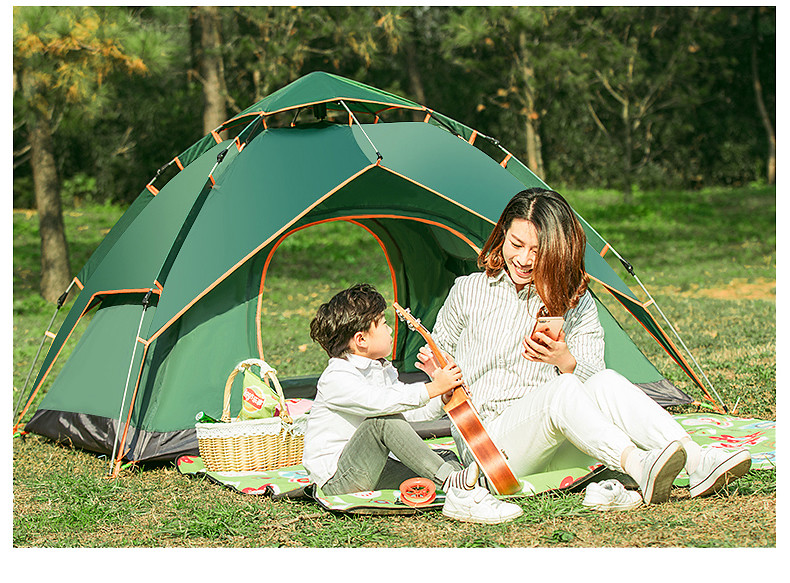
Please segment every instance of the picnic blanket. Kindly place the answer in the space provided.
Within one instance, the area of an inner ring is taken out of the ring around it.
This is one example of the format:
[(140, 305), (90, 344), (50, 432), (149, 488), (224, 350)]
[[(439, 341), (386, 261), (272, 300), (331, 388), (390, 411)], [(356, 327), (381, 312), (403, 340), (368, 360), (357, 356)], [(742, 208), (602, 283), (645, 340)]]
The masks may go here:
[[(441, 507), (444, 501), (444, 492), (437, 490), (435, 499), (431, 504), (417, 508), (402, 503), (399, 490), (381, 490), (339, 495), (326, 495), (315, 484), (311, 484), (306, 471), (302, 464), (263, 472), (208, 472), (200, 456), (182, 456), (175, 463), (180, 474), (191, 477), (205, 476), (208, 480), (243, 494), (269, 496), (275, 499), (287, 497), (294, 498), (306, 497), (312, 499), (327, 510), (346, 513), (382, 514), (395, 513), (413, 513)], [(707, 413), (693, 413), (673, 416), (701, 447), (733, 448), (748, 447), (752, 456), (752, 469), (775, 469), (776, 441), (776, 422)], [(528, 496), (554, 491), (573, 492), (582, 490), (591, 482), (601, 480), (618, 473), (609, 470), (596, 461), (578, 453), (568, 455), (567, 460), (571, 464), (568, 468), (520, 477), (521, 490), (509, 497)], [(425, 440), (431, 447), (455, 450), (455, 444), (450, 436)], [(676, 486), (688, 486), (688, 477), (684, 470), (675, 481)]]

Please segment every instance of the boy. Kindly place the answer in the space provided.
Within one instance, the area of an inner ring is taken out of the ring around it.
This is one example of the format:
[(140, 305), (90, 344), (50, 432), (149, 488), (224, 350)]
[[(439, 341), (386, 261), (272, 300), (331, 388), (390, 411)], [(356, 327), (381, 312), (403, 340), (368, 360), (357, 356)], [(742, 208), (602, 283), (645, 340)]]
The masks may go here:
[[(383, 297), (370, 284), (358, 284), (337, 294), (327, 303), (321, 305), (310, 326), (310, 337), (322, 346), (331, 359), (318, 381), (316, 398), (310, 412), (305, 438), (303, 463), (313, 481), (328, 495), (380, 489), (398, 489), (403, 480), (417, 476), (429, 478), (447, 494), (443, 512), (446, 516), (463, 521), (493, 524), (512, 520), (523, 513), (519, 506), (496, 499), (484, 488), (478, 485), (479, 469), (475, 463), (463, 470), (456, 458), (446, 461), (421, 439), (408, 422), (438, 417), (441, 412), (441, 399), (437, 398), (459, 386), (462, 381), (460, 369), (453, 362), (436, 372), (431, 382), (406, 384), (398, 380), (395, 368), (385, 359), (392, 351), (391, 328), (387, 325), (384, 313), (387, 305)], [(390, 452), (400, 461), (390, 458)]]

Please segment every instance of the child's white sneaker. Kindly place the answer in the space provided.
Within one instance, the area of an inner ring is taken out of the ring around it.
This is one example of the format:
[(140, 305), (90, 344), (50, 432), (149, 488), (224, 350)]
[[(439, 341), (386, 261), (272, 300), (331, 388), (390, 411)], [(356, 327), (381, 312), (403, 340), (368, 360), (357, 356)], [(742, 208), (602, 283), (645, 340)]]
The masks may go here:
[(639, 484), (643, 499), (645, 504), (653, 504), (668, 501), (673, 482), (684, 466), (686, 461), (686, 453), (680, 441), (673, 441), (663, 449), (650, 450), (645, 452), (640, 452), (642, 456), (642, 477)]
[(643, 501), (641, 495), (637, 492), (632, 490), (628, 490), (617, 480), (611, 479), (596, 483), (592, 483), (587, 486), (583, 502), (583, 506), (596, 510), (603, 511), (622, 511), (631, 510), (641, 505)]
[(495, 524), (512, 520), (524, 513), (520, 506), (500, 500), (491, 495), (487, 489), (476, 485), (473, 489), (468, 490), (452, 487), (448, 489), (442, 511), (445, 516), (464, 522), (471, 522), (489, 524)]
[(732, 481), (745, 475), (751, 467), (751, 459), (750, 452), (743, 448), (735, 451), (716, 448), (704, 448), (698, 467), (689, 474), (689, 485), (691, 497), (705, 496), (720, 490)]

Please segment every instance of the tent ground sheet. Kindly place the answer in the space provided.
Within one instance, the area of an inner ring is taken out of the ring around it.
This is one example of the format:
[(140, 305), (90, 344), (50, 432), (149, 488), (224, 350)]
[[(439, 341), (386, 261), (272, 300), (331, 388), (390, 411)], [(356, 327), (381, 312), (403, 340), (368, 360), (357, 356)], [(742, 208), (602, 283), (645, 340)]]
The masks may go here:
[[(179, 472), (189, 477), (204, 476), (211, 481), (243, 494), (298, 498), (305, 497), (312, 499), (327, 510), (346, 513), (380, 514), (397, 513), (411, 513), (433, 508), (441, 508), (444, 501), (444, 493), (437, 489), (435, 501), (416, 509), (401, 502), (399, 490), (380, 490), (341, 495), (326, 495), (310, 481), (303, 466), (299, 465), (261, 472), (208, 472), (200, 456), (182, 456), (175, 462)], [(752, 469), (770, 469), (775, 467), (776, 443), (776, 422), (707, 413), (681, 414), (674, 417), (701, 447), (732, 448), (748, 448), (752, 456)], [(571, 448), (567, 448), (554, 465), (565, 468), (518, 478), (523, 488), (509, 497), (526, 496), (553, 491), (575, 492), (583, 490), (588, 483), (614, 477), (620, 478), (627, 486), (628, 476), (608, 470), (596, 461)], [(431, 447), (455, 450), (455, 444), (450, 436), (425, 440)], [(688, 486), (688, 476), (682, 471), (675, 481), (676, 486)]]

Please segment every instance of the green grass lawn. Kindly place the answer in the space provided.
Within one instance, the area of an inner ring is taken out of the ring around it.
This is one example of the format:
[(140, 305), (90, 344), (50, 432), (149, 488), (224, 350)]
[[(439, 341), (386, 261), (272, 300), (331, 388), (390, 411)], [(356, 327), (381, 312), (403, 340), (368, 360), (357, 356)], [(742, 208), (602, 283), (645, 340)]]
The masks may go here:
[[(31, 435), (13, 441), (13, 545), (20, 547), (561, 547), (772, 547), (776, 545), (776, 471), (754, 471), (714, 499), (694, 500), (678, 489), (669, 503), (611, 516), (584, 510), (580, 495), (543, 495), (519, 500), (526, 513), (514, 522), (495, 526), (467, 525), (447, 520), (437, 511), (414, 516), (351, 516), (331, 514), (306, 501), (279, 501), (237, 494), (201, 479), (191, 480), (180, 475), (172, 464), (153, 464), (125, 470), (117, 480), (106, 480), (107, 459)], [(634, 206), (622, 206), (616, 193), (589, 191), (564, 193), (573, 205), (636, 268), (636, 272), (684, 340), (727, 405), (743, 416), (776, 419), (776, 225), (774, 188), (749, 188), (637, 193)], [(320, 370), (327, 357), (310, 340), (306, 328), (318, 305), (341, 288), (363, 280), (375, 284), (391, 302), (392, 292), (387, 266), (377, 244), (360, 228), (334, 222), (297, 233), (281, 245), (267, 277), (263, 327), (266, 357), (282, 378)], [(14, 211), (13, 302), (13, 405), (17, 400), (54, 307), (37, 296), (39, 261), (37, 218), (34, 213)], [(92, 206), (66, 211), (67, 232), (75, 274), (123, 211), (115, 206)], [(699, 391), (616, 302), (606, 300), (609, 308), (657, 367), (680, 388), (699, 399)], [(85, 326), (80, 326), (59, 361), (61, 366)]]

